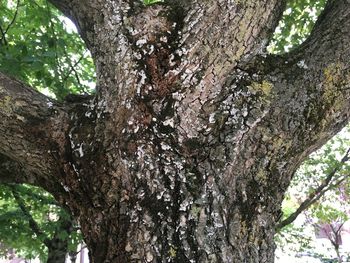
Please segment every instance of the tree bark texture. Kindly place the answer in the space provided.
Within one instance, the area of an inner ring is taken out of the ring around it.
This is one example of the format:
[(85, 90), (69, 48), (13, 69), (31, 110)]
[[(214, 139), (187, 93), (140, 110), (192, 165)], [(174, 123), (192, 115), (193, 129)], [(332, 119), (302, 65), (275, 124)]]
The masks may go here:
[(283, 197), (295, 170), (308, 154), (319, 147), (349, 121), (350, 75), (349, 69), (350, 3), (345, 0), (329, 1), (308, 40), (290, 53), (278, 56), (268, 55), (264, 51), (283, 11), (285, 1), (275, 0), (242, 1), (238, 0), (174, 0), (146, 7), (139, 1), (50, 0), (61, 11), (75, 22), (95, 61), (97, 76), (97, 92), (94, 98), (83, 101), (59, 103), (48, 99), (10, 78), (0, 74), (0, 116), (3, 121), (0, 126), (0, 150), (4, 160), (0, 167), (5, 171), (11, 165), (25, 171), (22, 178), (1, 176), (1, 180), (27, 182), (42, 186), (47, 189), (79, 219), (92, 262), (241, 262), (258, 263), (274, 261), (274, 237), (276, 223), (280, 217), (280, 207)]

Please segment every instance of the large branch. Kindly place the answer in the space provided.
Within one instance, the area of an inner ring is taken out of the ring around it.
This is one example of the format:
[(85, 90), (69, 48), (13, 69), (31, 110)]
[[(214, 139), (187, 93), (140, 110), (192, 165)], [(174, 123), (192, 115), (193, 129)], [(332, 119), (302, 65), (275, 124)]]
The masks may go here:
[(38, 185), (38, 178), (39, 177), (34, 174), (27, 171), (19, 163), (12, 160), (4, 155), (0, 154), (0, 183), (30, 183), (28, 184)]
[(313, 31), (309, 38), (301, 47), (290, 54), (285, 62), (292, 65), (284, 73), (296, 77), (292, 81), (293, 87), (292, 92), (295, 94), (287, 104), (290, 108), (289, 112), (291, 117), (300, 114), (303, 116), (298, 125), (293, 124), (289, 124), (290, 132), (303, 129), (303, 135), (299, 139), (305, 143), (306, 149), (313, 143), (322, 142), (332, 136), (343, 127), (349, 121), (350, 115), (350, 50), (349, 46), (350, 36), (350, 2), (346, 0), (339, 0), (335, 1), (329, 1), (324, 11), (319, 18)]
[[(67, 115), (62, 106), (20, 82), (0, 73), (0, 131), (1, 135), (0, 140), (0, 154), (3, 156), (1, 162), (2, 167), (14, 169), (19, 172), (9, 174), (15, 181), (33, 183), (49, 178), (60, 173), (57, 163), (57, 159), (65, 153), (65, 148), (67, 141), (66, 135), (68, 127), (67, 122)], [(32, 175), (41, 176), (35, 179)], [(5, 175), (1, 178), (6, 178)]]
[[(105, 101), (112, 87), (113, 87), (113, 92), (118, 93), (118, 91), (128, 94), (130, 90), (134, 90), (135, 86), (133, 85), (136, 81), (138, 77), (136, 72), (131, 72), (137, 64), (134, 60), (135, 55), (132, 51), (132, 47), (135, 43), (129, 37), (134, 29), (131, 13), (142, 16), (144, 15), (138, 13), (140, 9), (144, 8), (142, 1), (128, 1), (124, 0), (108, 1), (97, 1), (91, 0), (83, 1), (75, 0), (71, 1), (65, 0), (49, 0), (55, 6), (74, 22), (77, 27), (79, 32), (91, 53), (96, 66), (97, 84), (98, 95), (101, 101)], [(115, 101), (117, 99), (114, 95), (110, 100)], [(102, 103), (99, 105), (106, 105), (106, 102)], [(120, 102), (124, 99), (120, 97)], [(148, 19), (147, 15), (143, 18)]]
[[(151, 89), (155, 90), (164, 89), (171, 90), (178, 80), (182, 79), (182, 86), (192, 86), (200, 82), (208, 89), (215, 90), (212, 86), (222, 86), (228, 74), (240, 60), (251, 58), (255, 54), (264, 49), (279, 20), (286, 2), (279, 0), (269, 1), (265, 0), (253, 1), (226, 1), (172, 0), (150, 6), (145, 6), (142, 0), (134, 1), (61, 1), (51, 0), (51, 2), (74, 21), (92, 54), (96, 62), (98, 89), (101, 96), (107, 98), (107, 111), (114, 111), (108, 108), (110, 104), (108, 98), (112, 101), (125, 101), (144, 89)], [(113, 87), (113, 95), (108, 91)]]
[[(270, 56), (266, 58), (259, 58), (253, 63), (244, 69), (253, 80), (252, 86), (260, 87), (267, 99), (267, 105), (269, 114), (265, 116), (260, 124), (270, 130), (271, 135), (282, 139), (284, 152), (280, 155), (297, 158), (289, 163), (295, 168), (308, 154), (319, 147), (347, 124), (350, 118), (350, 49), (348, 44), (350, 40), (350, 3), (345, 0), (338, 1), (329, 1), (325, 10), (320, 17), (311, 35), (305, 43), (295, 50), (282, 56)], [(274, 130), (269, 129), (273, 124)]]
[[(235, 170), (249, 170), (259, 156), (264, 160), (263, 168), (254, 175), (255, 181), (266, 185), (266, 191), (270, 192), (272, 196), (279, 196), (274, 200), (283, 199), (282, 192), (287, 189), (293, 174), (304, 159), (313, 151), (321, 146), (347, 124), (350, 118), (350, 50), (348, 44), (350, 40), (350, 4), (347, 0), (329, 1), (324, 13), (320, 17), (310, 37), (302, 46), (288, 54), (280, 56), (258, 56), (252, 61), (237, 68), (232, 75), (229, 96), (221, 103), (234, 113), (226, 115), (228, 120), (225, 129), (229, 130), (239, 139), (240, 145), (236, 150), (237, 154), (244, 152), (248, 149), (252, 152), (241, 157), (232, 164), (232, 170), (224, 175), (225, 184), (230, 185), (234, 179)], [(233, 196), (235, 190), (227, 189)], [(237, 126), (244, 132), (237, 133)], [(246, 98), (253, 99), (250, 103)], [(238, 163), (243, 163), (241, 168)], [(270, 173), (268, 177), (263, 175)], [(186, 128), (191, 127), (189, 123)]]
[[(133, 5), (142, 5), (141, 1), (137, 4), (137, 2), (132, 4), (125, 0), (107, 1), (103, 1), (85, 0), (87, 1), (75, 0), (71, 1), (65, 0), (49, 0), (49, 2), (62, 12), (62, 13), (73, 21), (91, 53), (95, 59), (103, 57), (107, 55), (111, 55), (121, 48), (123, 48), (126, 43), (122, 43), (119, 36), (124, 34), (123, 30), (125, 30), (124, 21)], [(113, 60), (111, 57), (111, 63)]]
[(280, 19), (285, 6), (285, 1), (276, 0), (270, 1), (263, 0), (255, 1), (223, 1), (211, 0), (209, 1), (191, 0), (188, 5), (189, 10), (185, 18), (180, 41), (181, 51), (185, 53), (186, 57), (183, 66), (188, 72), (192, 70), (199, 71), (206, 77), (204, 85), (208, 86), (209, 83), (215, 83), (215, 85), (222, 85), (227, 76), (238, 63), (243, 60), (248, 60), (258, 53), (264, 52), (267, 44), (273, 33)]

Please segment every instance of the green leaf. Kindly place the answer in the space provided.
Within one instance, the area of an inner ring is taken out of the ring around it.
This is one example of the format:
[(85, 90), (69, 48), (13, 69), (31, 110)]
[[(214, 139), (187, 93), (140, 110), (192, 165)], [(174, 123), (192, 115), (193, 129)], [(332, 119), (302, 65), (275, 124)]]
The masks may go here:
[(150, 5), (160, 3), (164, 1), (162, 0), (143, 0), (143, 3), (146, 5)]

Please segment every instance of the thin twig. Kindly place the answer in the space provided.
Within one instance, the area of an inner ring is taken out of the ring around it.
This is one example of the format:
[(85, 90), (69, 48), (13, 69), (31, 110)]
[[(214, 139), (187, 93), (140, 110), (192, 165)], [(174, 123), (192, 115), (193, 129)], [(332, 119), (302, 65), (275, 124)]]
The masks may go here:
[(1, 26), (0, 27), (0, 32), (2, 36), (0, 40), (0, 44), (3, 40), (4, 44), (4, 45), (8, 45), (7, 44), (6, 36)]
[(48, 22), (48, 30), (51, 30), (52, 38), (54, 39), (54, 43), (55, 61), (55, 70), (54, 68), (55, 73), (58, 77), (62, 76), (63, 72), (58, 56), (57, 41), (57, 37), (56, 32), (54, 26), (52, 22), (52, 14), (50, 6), (48, 2), (48, 0), (46, 0), (46, 7)]
[(16, 9), (15, 13), (12, 19), (4, 31), (4, 35), (6, 35), (8, 31), (15, 21), (17, 17), (20, 3), (20, 0), (17, 0)]
[[(63, 84), (67, 80), (72, 73), (73, 71), (74, 73), (76, 78), (79, 84), (80, 85), (81, 85), (80, 81), (79, 76), (75, 68), (81, 61), (84, 58), (87, 51), (84, 51), (84, 52), (77, 61), (75, 61), (73, 65), (70, 63), (69, 62), (70, 68), (70, 69), (68, 73), (66, 73), (62, 80)], [(65, 51), (65, 54), (68, 58), (68, 55)]]

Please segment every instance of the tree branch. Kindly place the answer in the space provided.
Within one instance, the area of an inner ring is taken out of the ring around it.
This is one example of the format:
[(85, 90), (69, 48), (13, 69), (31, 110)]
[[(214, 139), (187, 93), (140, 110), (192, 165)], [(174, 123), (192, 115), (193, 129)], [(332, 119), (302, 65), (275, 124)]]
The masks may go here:
[(263, 0), (255, 1), (219, 1), (213, 0), (207, 1), (193, 0), (187, 5), (188, 11), (184, 20), (184, 24), (181, 34), (180, 46), (187, 54), (183, 67), (189, 70), (200, 68), (199, 69), (205, 72), (203, 76), (210, 76), (212, 82), (216, 83), (216, 85), (222, 85), (227, 76), (238, 63), (243, 60), (248, 60), (256, 54), (264, 51), (268, 42), (274, 31), (285, 8), (285, 1), (267, 1)]
[[(103, 43), (106, 39), (102, 39), (107, 37), (105, 29), (107, 30), (106, 25), (109, 24), (108, 30), (112, 30), (109, 33), (114, 36), (108, 36), (109, 40), (116, 37), (118, 34), (122, 25), (121, 20), (123, 13), (127, 12), (130, 7), (126, 0), (108, 1), (95, 1), (91, 0), (83, 1), (75, 0), (71, 1), (65, 0), (49, 0), (49, 2), (62, 12), (66, 16), (72, 20), (90, 50), (93, 54), (97, 51), (96, 46)], [(118, 43), (112, 40), (111, 46)], [(106, 52), (109, 49), (105, 49)]]
[(36, 182), (48, 181), (48, 183), (40, 186), (46, 187), (50, 184), (55, 184), (48, 179), (60, 173), (57, 163), (57, 159), (65, 154), (65, 149), (67, 142), (66, 136), (68, 127), (67, 113), (61, 105), (28, 87), (20, 82), (0, 73), (0, 117), (2, 121), (0, 123), (0, 132), (2, 135), (0, 139), (0, 152), (2, 155), (2, 167), (6, 167), (2, 171), (2, 178), (6, 178), (6, 174), (10, 168), (19, 173), (15, 174), (12, 172), (8, 179), (12, 178), (19, 182), (38, 183)]
[[(132, 5), (127, 1), (123, 0), (111, 1), (95, 1), (91, 0), (83, 1), (75, 0), (71, 1), (63, 0), (48, 0), (74, 22), (78, 29), (79, 33), (83, 39), (91, 53), (96, 65), (97, 85), (98, 92), (102, 97), (106, 97), (108, 86), (113, 86), (115, 89), (127, 91), (134, 88), (133, 82), (138, 78), (134, 74), (119, 74), (132, 68), (137, 64), (134, 60), (134, 55), (131, 49), (133, 44), (128, 37), (133, 29), (131, 15), (143, 6), (142, 1), (131, 1)], [(130, 79), (127, 85), (125, 85), (126, 79)], [(111, 80), (107, 84), (105, 79)]]
[[(280, 56), (273, 55), (257, 58), (243, 67), (241, 74), (253, 80), (251, 85), (261, 87), (268, 103), (265, 103), (264, 108), (268, 107), (268, 114), (255, 125), (256, 129), (249, 128), (251, 134), (260, 126), (269, 133), (271, 138), (280, 138), (282, 141), (280, 157), (288, 155), (290, 171), (295, 170), (298, 166), (310, 153), (318, 148), (347, 124), (350, 118), (350, 60), (350, 49), (348, 44), (350, 40), (350, 3), (345, 0), (329, 1), (324, 11), (319, 18), (311, 35), (301, 46), (287, 54)], [(283, 180), (283, 187), (287, 187), (291, 174)], [(275, 127), (272, 131), (271, 124)]]
[(15, 21), (17, 17), (19, 8), (20, 6), (20, 0), (17, 0), (16, 6), (16, 10), (12, 19), (8, 24), (6, 28), (2, 33), (4, 37), (5, 37), (7, 33)]
[(339, 180), (333, 182), (336, 175), (343, 166), (349, 159), (350, 151), (350, 147), (342, 158), (339, 164), (331, 171), (317, 188), (312, 191), (309, 195), (300, 205), (294, 212), (281, 222), (277, 224), (276, 229), (278, 231), (284, 227), (294, 222), (297, 217), (304, 211), (317, 201), (328, 191), (341, 184), (345, 180), (347, 176), (346, 176)]
[[(350, 5), (349, 1), (343, 0), (337, 1), (329, 1), (324, 11), (319, 18), (311, 35), (306, 42), (288, 56), (287, 62), (291, 64), (289, 73), (295, 78), (293, 82), (297, 96), (291, 100), (296, 103), (292, 106), (293, 116), (297, 112), (305, 116), (305, 124), (300, 127), (307, 131), (304, 138), (305, 145), (309, 145), (310, 142), (323, 141), (326, 135), (327, 139), (344, 127), (349, 120), (350, 116), (350, 62), (348, 58), (350, 57), (350, 49), (348, 44), (350, 40)], [(301, 113), (300, 108), (303, 108)]]
[(4, 155), (0, 154), (0, 183), (27, 183), (35, 185), (38, 185), (37, 179), (36, 175), (28, 172), (18, 163), (12, 160)]
[[(39, 193), (33, 192), (32, 188), (28, 188), (28, 186), (18, 183), (9, 183), (15, 188), (17, 192), (20, 192), (21, 197), (24, 198), (28, 198), (31, 200), (39, 202), (42, 204), (53, 206), (61, 207), (61, 205), (52, 197), (42, 193)], [(5, 183), (5, 185), (10, 185), (7, 183)]]

